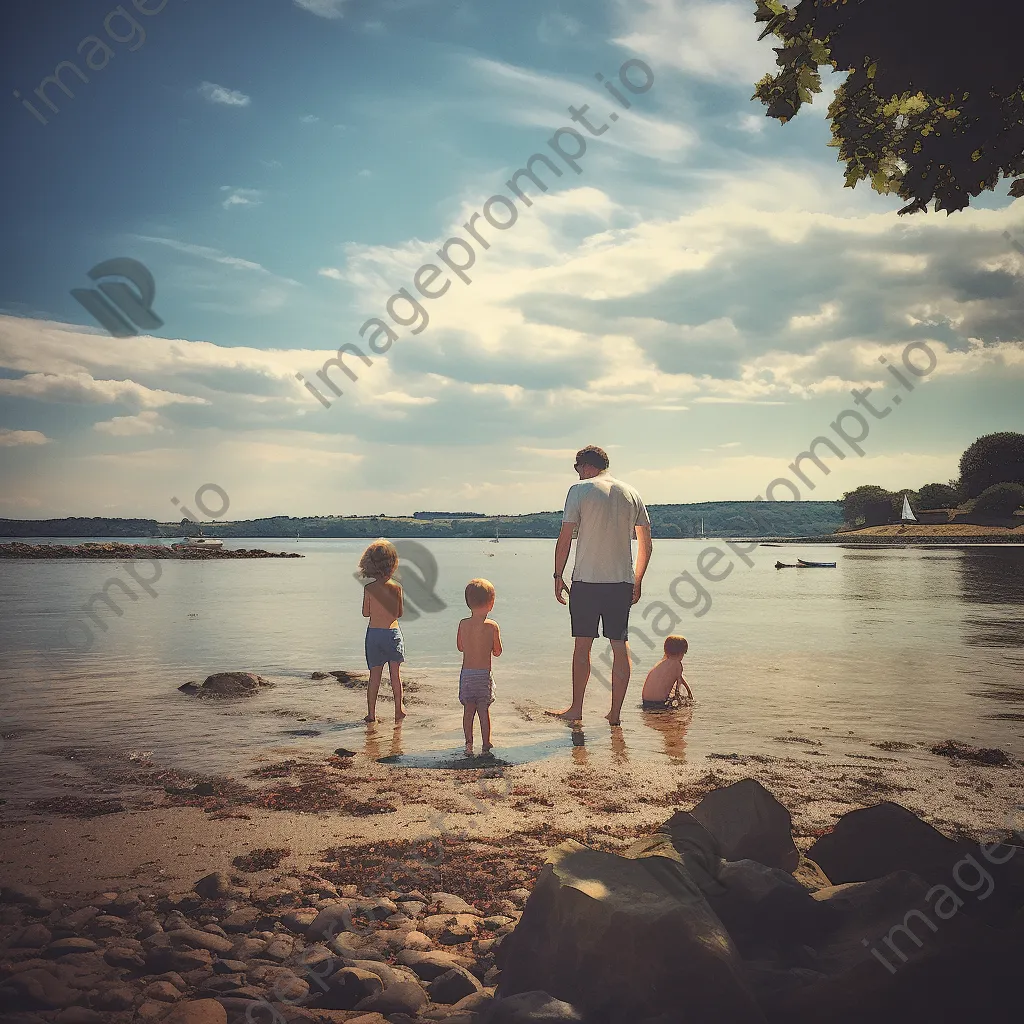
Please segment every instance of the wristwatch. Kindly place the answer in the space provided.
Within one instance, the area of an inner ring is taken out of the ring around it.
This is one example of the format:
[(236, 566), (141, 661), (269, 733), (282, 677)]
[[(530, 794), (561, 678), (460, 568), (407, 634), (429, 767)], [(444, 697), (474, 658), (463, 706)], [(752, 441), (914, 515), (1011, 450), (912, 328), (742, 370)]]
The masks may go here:
[(557, 580), (562, 579), (562, 573), (554, 573), (553, 575), (553, 579)]

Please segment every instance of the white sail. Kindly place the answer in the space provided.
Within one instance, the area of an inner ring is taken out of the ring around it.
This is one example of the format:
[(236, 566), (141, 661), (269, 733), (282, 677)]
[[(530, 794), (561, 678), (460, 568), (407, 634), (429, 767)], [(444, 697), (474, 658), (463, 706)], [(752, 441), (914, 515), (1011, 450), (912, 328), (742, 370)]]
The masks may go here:
[(909, 502), (909, 497), (905, 494), (904, 499), (903, 508), (901, 517), (903, 521), (917, 521)]

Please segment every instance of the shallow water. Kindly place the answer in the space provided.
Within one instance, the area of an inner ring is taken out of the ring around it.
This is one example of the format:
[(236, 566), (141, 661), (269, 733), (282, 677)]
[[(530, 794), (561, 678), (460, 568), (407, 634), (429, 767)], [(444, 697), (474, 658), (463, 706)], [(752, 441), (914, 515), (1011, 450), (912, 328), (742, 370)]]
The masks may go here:
[[(144, 578), (160, 566), (151, 597), (113, 561), (0, 561), (2, 753), (3, 788), (21, 796), (50, 795), (74, 780), (75, 764), (46, 752), (71, 747), (150, 756), (159, 764), (196, 773), (241, 773), (257, 758), (331, 751), (339, 745), (411, 765), (445, 762), (462, 746), (455, 625), (466, 612), (461, 591), (470, 577), (483, 576), (494, 582), (505, 653), (495, 663), (496, 701), (492, 708), (496, 756), (511, 762), (582, 754), (600, 761), (679, 758), (711, 752), (767, 753), (805, 758), (867, 754), (928, 762), (933, 756), (917, 748), (890, 754), (872, 743), (929, 744), (951, 738), (1024, 755), (1024, 550), (1018, 547), (863, 550), (812, 545), (759, 548), (716, 583), (697, 575), (697, 556), (712, 541), (659, 540), (633, 620), (634, 674), (619, 733), (602, 721), (610, 696), (598, 678), (590, 682), (583, 730), (575, 732), (541, 714), (541, 708), (568, 705), (571, 648), (568, 611), (553, 599), (551, 540), (429, 541), (439, 572), (436, 592), (446, 608), (403, 621), (408, 660), (403, 675), (417, 684), (403, 728), (392, 729), (393, 705), (382, 700), (376, 727), (364, 727), (365, 692), (309, 677), (316, 670), (364, 670), (360, 585), (352, 576), (363, 542), (356, 540), (229, 540), (228, 546), (300, 551), (301, 559), (139, 563), (135, 571)], [(660, 644), (651, 624), (686, 635), (691, 645), (683, 666), (696, 700), (692, 708), (664, 715), (639, 712), (639, 688)], [(177, 686), (224, 669), (256, 671), (277, 685), (248, 700), (215, 703), (180, 694)], [(106, 631), (92, 623), (92, 649), (70, 620), (111, 577), (125, 581), (135, 598), (112, 586), (121, 616), (95, 604)], [(839, 562), (836, 569), (775, 571), (774, 562), (798, 557)], [(595, 666), (608, 679), (603, 640), (595, 644)], [(686, 571), (706, 588), (702, 596), (685, 580), (672, 585)], [(723, 560), (710, 570), (719, 576), (730, 564)]]

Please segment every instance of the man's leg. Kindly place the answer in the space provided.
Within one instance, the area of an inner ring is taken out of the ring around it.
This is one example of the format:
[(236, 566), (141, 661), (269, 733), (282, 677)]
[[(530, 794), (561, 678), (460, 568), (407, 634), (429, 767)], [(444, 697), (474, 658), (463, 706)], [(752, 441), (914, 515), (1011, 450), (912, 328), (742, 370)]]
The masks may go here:
[(572, 704), (563, 711), (548, 711), (547, 713), (569, 722), (579, 721), (582, 717), (584, 696), (591, 672), (591, 650), (594, 641), (597, 637), (600, 618), (600, 596), (591, 585), (574, 581), (570, 592), (569, 605), (574, 647), (572, 663)]
[(580, 721), (582, 716), (584, 697), (591, 671), (591, 649), (595, 638), (589, 637), (575, 637), (572, 664), (572, 702), (569, 708), (562, 711), (548, 711), (547, 713), (569, 722)]
[(611, 644), (613, 652), (612, 681), (612, 694), (611, 709), (607, 717), (610, 724), (616, 726), (620, 724), (620, 714), (630, 679), (631, 666), (629, 653), (628, 642), (612, 640)]

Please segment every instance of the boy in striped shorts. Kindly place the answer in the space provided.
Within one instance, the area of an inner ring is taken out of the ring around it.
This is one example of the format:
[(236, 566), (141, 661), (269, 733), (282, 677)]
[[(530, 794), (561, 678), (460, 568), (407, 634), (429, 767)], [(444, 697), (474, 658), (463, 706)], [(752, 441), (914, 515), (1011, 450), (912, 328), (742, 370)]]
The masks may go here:
[(474, 717), (479, 717), (480, 723), (483, 755), (491, 753), (489, 705), (494, 701), (494, 687), (491, 675), (491, 658), (500, 656), (502, 649), (498, 624), (487, 617), (495, 602), (495, 588), (488, 580), (478, 578), (470, 581), (466, 586), (465, 597), (471, 615), (459, 622), (456, 647), (464, 656), (460, 679), (459, 698), (464, 708), (465, 755), (473, 756)]

